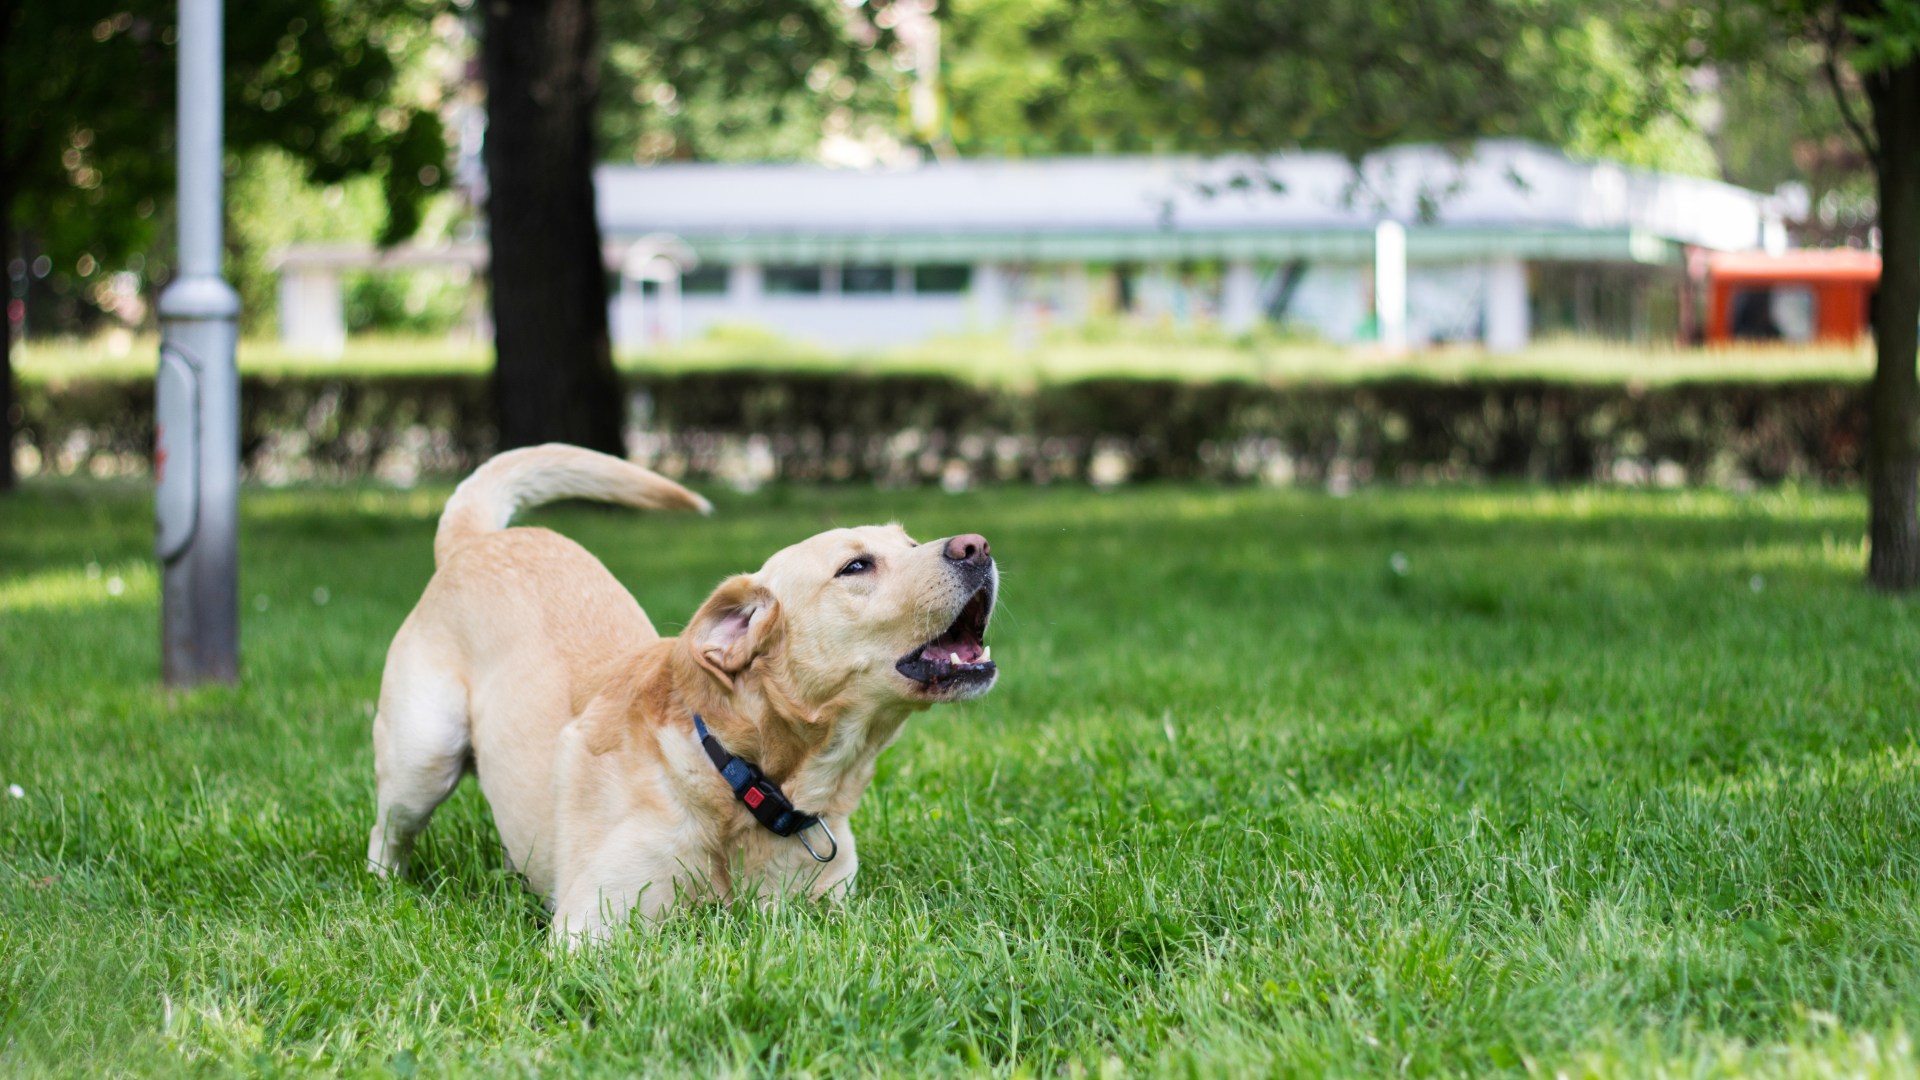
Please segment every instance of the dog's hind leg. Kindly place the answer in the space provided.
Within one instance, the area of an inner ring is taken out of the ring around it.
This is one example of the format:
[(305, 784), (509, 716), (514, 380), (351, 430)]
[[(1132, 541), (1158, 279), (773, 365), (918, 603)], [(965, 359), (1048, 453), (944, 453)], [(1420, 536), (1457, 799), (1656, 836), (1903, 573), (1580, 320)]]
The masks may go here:
[(368, 846), (368, 866), (376, 875), (404, 875), (415, 840), (427, 824), (434, 810), (450, 795), (471, 763), (467, 686), (450, 665), (436, 662), (426, 649), (409, 648), (403, 637), (394, 647), (383, 677), (381, 700), (373, 724), (377, 789), (375, 821)]

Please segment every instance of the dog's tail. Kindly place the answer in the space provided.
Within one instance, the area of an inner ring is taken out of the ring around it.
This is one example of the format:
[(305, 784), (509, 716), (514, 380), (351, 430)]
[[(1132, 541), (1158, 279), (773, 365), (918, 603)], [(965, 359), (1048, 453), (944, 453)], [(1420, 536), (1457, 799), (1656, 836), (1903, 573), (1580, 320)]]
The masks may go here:
[(652, 471), (619, 458), (573, 446), (555, 443), (513, 450), (495, 456), (464, 480), (450, 497), (440, 519), (434, 543), (436, 565), (444, 565), (457, 549), (477, 537), (504, 529), (519, 510), (561, 499), (580, 498), (654, 509), (711, 512), (711, 506), (705, 498)]

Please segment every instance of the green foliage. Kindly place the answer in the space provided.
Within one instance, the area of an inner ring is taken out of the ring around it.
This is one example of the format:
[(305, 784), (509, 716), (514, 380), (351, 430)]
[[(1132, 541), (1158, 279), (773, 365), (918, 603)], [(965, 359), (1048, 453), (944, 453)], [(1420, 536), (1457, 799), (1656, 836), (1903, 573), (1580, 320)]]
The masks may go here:
[(602, 4), (600, 16), (604, 50), (599, 126), (609, 159), (650, 161), (663, 159), (734, 160), (802, 159), (812, 156), (826, 130), (854, 133), (876, 120), (890, 121), (896, 112), (888, 51), (893, 35), (870, 22), (864, 9), (829, 0), (641, 0), (636, 3)]
[[(169, 275), (166, 259), (146, 257), (166, 245), (158, 231), (173, 197), (176, 4), (157, 0), (65, 0), (6, 5), (3, 68), (9, 110), (3, 161), (18, 186), (7, 226), (28, 232), (65, 276), (82, 264), (96, 268), (80, 278), (129, 264), (153, 282)], [(446, 148), (435, 106), (437, 89), (423, 82), (418, 69), (435, 15), (444, 9), (436, 0), (257, 0), (226, 5), (226, 144), (235, 162), (250, 151), (274, 147), (298, 162), (307, 179), (326, 186), (363, 174), (377, 178), (384, 208), (381, 241), (399, 241), (415, 232), (428, 196), (443, 187)]]
[(585, 542), (670, 630), (720, 577), (825, 524), (898, 519), (923, 538), (976, 529), (990, 536), (1007, 578), (992, 638), (1005, 675), (992, 696), (914, 718), (858, 813), (862, 863), (856, 895), (840, 910), (789, 904), (698, 909), (583, 956), (548, 955), (540, 907), (504, 873), (481, 793), (468, 781), (427, 830), (413, 882), (377, 883), (361, 865), (373, 801), (368, 726), (385, 646), (431, 572), (432, 525), (445, 491), (251, 491), (244, 497), (244, 687), (171, 694), (158, 688), (149, 508), (140, 490), (31, 484), (0, 525), (0, 1073), (237, 1075), (912, 1075), (1913, 1076), (1920, 1015), (1920, 758), (1914, 712), (1920, 607), (1869, 597), (1856, 584), (1857, 496), (1381, 491), (1346, 498), (1248, 491), (901, 493), (795, 489), (722, 499), (714, 519), (556, 511), (535, 518)]
[(346, 274), (343, 281), (345, 319), (349, 333), (381, 332), (415, 334), (444, 334), (457, 325), (464, 313), (471, 284), (450, 273), (426, 271), (404, 272), (374, 271)]
[(267, 148), (235, 156), (236, 167), (228, 182), (226, 276), (240, 294), (244, 330), (252, 336), (275, 333), (276, 294), (273, 258), (290, 243), (316, 241), (371, 242), (386, 216), (376, 178), (360, 177), (324, 187), (310, 181), (302, 164), (284, 151)]
[(1519, 69), (1518, 85), (1533, 107), (1520, 106), (1513, 131), (1557, 144), (1576, 156), (1611, 159), (1630, 165), (1683, 174), (1718, 176), (1717, 160), (1698, 126), (1701, 101), (1678, 65), (1651, 65), (1646, 62), (1659, 30), (1635, 8), (1571, 2), (1557, 7), (1558, 25), (1524, 31), (1513, 61)]
[(1123, 4), (1096, 11), (1075, 0), (955, 0), (943, 7), (943, 81), (954, 144), (964, 154), (1036, 154), (1185, 148), (1203, 133), (1192, 124), (1168, 123), (1168, 110), (1154, 101), (1155, 87), (1129, 70), (1126, 57), (1138, 48), (1150, 20)]
[(1784, 82), (1798, 76), (1831, 95), (1818, 115), (1827, 122), (1809, 134), (1838, 133), (1865, 116), (1866, 104), (1859, 91), (1859, 80), (1880, 69), (1900, 66), (1920, 55), (1920, 0), (1717, 0), (1706, 6), (1675, 8), (1655, 20), (1664, 47), (1647, 54), (1648, 61), (1686, 65), (1715, 64), (1756, 66)]
[(1864, 72), (1907, 65), (1920, 55), (1920, 4), (1910, 0), (1881, 0), (1877, 3), (1869, 1), (1841, 5), (1841, 20), (1851, 40), (1852, 50), (1847, 59), (1855, 69)]
[[(1712, 136), (1730, 181), (1758, 190), (1772, 190), (1784, 182), (1806, 179), (1809, 171), (1794, 159), (1802, 144), (1818, 145), (1823, 135), (1844, 139), (1844, 129), (1818, 67), (1820, 60), (1816, 50), (1802, 41), (1781, 47), (1775, 54), (1750, 62), (1716, 68), (1716, 95), (1728, 118)], [(1820, 161), (1810, 163), (1816, 170), (1828, 163)]]
[[(299, 159), (275, 147), (235, 155), (236, 166), (229, 180), (226, 276), (241, 296), (243, 334), (266, 337), (275, 333), (278, 306), (276, 257), (291, 244), (374, 245), (379, 241), (388, 214), (378, 177), (362, 175), (324, 186), (311, 180)], [(442, 271), (381, 270), (346, 275), (348, 329), (356, 333), (440, 333), (453, 326), (478, 287), (463, 276)], [(462, 218), (465, 204), (454, 194), (444, 191), (429, 198), (415, 238), (427, 243), (445, 239)]]
[(1425, 140), (1451, 142), (1496, 135), (1533, 137), (1580, 152), (1682, 171), (1705, 172), (1712, 162), (1696, 134), (1670, 120), (1689, 94), (1674, 68), (1643, 65), (1647, 37), (1659, 28), (1632, 5), (1600, 5), (1572, 0), (1428, 0), (1333, 6), (1290, 0), (1128, 0), (956, 0), (947, 16), (953, 135), (961, 149), (987, 152), (1168, 149), (1261, 151), (1298, 147), (1330, 148), (1356, 157), (1392, 143)]
[(436, 108), (440, 88), (420, 66), (430, 48), (436, 17), (450, 18), (440, 0), (338, 0), (292, 5), (281, 3), (234, 4), (228, 23), (229, 91), (232, 96), (228, 145), (239, 150), (258, 145), (275, 146), (306, 163), (308, 179), (327, 186), (364, 173), (378, 177), (388, 214), (379, 239), (390, 244), (411, 236), (418, 229), (427, 196), (445, 186), (446, 146)]

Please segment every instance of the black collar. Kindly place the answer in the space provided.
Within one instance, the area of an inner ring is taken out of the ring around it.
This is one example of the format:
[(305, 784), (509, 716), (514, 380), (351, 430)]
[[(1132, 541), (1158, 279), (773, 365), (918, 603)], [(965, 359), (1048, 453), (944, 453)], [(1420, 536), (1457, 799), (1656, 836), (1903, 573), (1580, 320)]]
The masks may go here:
[(815, 860), (823, 863), (831, 861), (837, 854), (837, 840), (820, 817), (799, 812), (778, 786), (755, 765), (729, 753), (709, 730), (700, 714), (694, 712), (693, 717), (697, 738), (723, 779), (760, 824), (779, 837), (795, 836), (816, 825), (825, 833), (831, 845), (827, 855), (821, 856), (803, 834), (799, 836), (800, 842)]

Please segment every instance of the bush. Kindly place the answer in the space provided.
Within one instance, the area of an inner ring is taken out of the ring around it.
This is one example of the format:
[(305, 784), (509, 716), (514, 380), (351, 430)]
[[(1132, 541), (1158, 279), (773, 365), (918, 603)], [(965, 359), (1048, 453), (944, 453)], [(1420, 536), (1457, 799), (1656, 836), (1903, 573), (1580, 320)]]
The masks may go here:
[(464, 275), (428, 270), (407, 272), (384, 270), (352, 272), (344, 276), (344, 311), (347, 329), (351, 334), (382, 333), (422, 336), (442, 336), (462, 321), (471, 288)]
[[(1522, 380), (1446, 384), (1410, 379), (1354, 385), (1294, 387), (1124, 379), (1087, 380), (1026, 390), (980, 386), (938, 376), (724, 371), (637, 375), (629, 380), (628, 452), (669, 474), (750, 486), (776, 480), (876, 482), (889, 485), (1074, 480), (1105, 484), (1152, 479), (1328, 484), (1522, 478), (1535, 481), (1738, 485), (1798, 480), (1844, 485), (1858, 481), (1866, 421), (1863, 386), (1837, 381), (1689, 383), (1654, 389)], [(356, 377), (313, 375), (249, 376), (243, 380), (243, 458), (249, 476), (270, 483), (376, 477), (396, 482), (463, 472), (492, 453), (495, 437), (486, 375), (439, 374)], [(146, 380), (101, 378), (25, 386), (21, 462), (28, 472), (132, 474), (147, 470), (152, 428), (152, 383)]]

